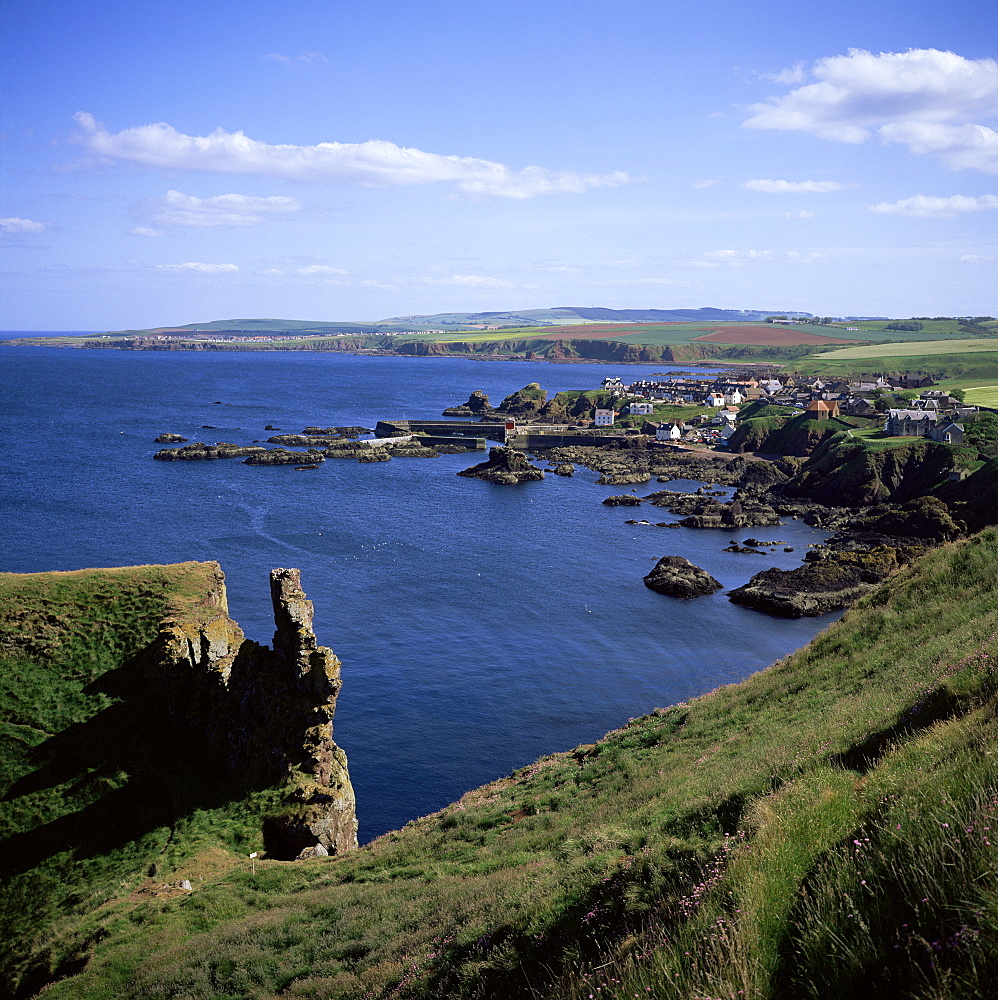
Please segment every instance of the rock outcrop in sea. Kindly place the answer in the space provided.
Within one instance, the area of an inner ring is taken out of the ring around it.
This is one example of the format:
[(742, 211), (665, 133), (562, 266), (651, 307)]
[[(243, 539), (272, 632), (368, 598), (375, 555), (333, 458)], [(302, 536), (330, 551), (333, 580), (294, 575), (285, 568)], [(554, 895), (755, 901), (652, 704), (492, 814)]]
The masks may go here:
[(317, 449), (311, 448), (305, 452), (291, 451), (284, 448), (275, 448), (273, 449), (259, 449), (244, 460), (244, 464), (251, 465), (286, 465), (315, 464), (323, 462), (325, 458), (323, 452)]
[(675, 556), (664, 556), (643, 579), (645, 586), (659, 593), (682, 599), (690, 599), (716, 593), (723, 585), (704, 570), (683, 557)]
[(442, 413), (443, 416), (454, 417), (469, 417), (492, 418), (496, 417), (496, 412), (490, 403), (488, 395), (477, 389), (471, 393), (467, 402), (456, 406), (446, 408)]
[(271, 571), (271, 594), (276, 627), (272, 649), (246, 639), (240, 627), (229, 617), (222, 569), (216, 568), (215, 585), (195, 613), (183, 612), (164, 620), (150, 670), (150, 681), (165, 689), (168, 711), (205, 737), (223, 765), (248, 783), (280, 781), (283, 793), (280, 807), (265, 818), (263, 828), (266, 851), (273, 857), (288, 860), (320, 845), (332, 855), (358, 846), (355, 802), (345, 754), (333, 740), (333, 718), (340, 687), (340, 661), (329, 648), (318, 645), (312, 628), (313, 608), (301, 587), (299, 570), (282, 568)]
[[(820, 615), (850, 606), (861, 597), (874, 590), (876, 586), (907, 561), (905, 551), (889, 546), (881, 546), (864, 551), (846, 551), (814, 550), (803, 565), (791, 570), (769, 569), (754, 575), (748, 583), (730, 592), (728, 596), (733, 603), (753, 608), (776, 616), (793, 618)], [(915, 549), (911, 554), (920, 554), (922, 549)]]
[(198, 460), (210, 460), (228, 458), (244, 458), (248, 456), (254, 456), (267, 450), (258, 445), (242, 446), (225, 442), (218, 442), (212, 445), (201, 442), (193, 442), (178, 448), (160, 449), (153, 457), (158, 460), (171, 461)]
[(471, 478), (478, 478), (488, 482), (499, 484), (513, 484), (544, 479), (544, 471), (531, 464), (522, 453), (510, 447), (499, 446), (490, 448), (488, 460), (456, 474)]

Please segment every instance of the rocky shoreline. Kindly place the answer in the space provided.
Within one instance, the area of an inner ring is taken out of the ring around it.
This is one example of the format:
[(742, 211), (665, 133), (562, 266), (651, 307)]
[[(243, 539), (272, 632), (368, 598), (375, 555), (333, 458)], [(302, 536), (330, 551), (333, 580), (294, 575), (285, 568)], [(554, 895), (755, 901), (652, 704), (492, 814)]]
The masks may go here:
[[(930, 548), (997, 520), (986, 490), (938, 490), (945, 469), (940, 453), (922, 468), (908, 460), (865, 456), (866, 465), (848, 463), (824, 446), (805, 457), (771, 456), (680, 449), (637, 433), (618, 436), (608, 443), (535, 448), (530, 453), (558, 477), (571, 477), (580, 466), (598, 473), (597, 484), (633, 489), (604, 498), (603, 505), (633, 508), (647, 505), (668, 510), (674, 520), (627, 519), (626, 523), (733, 533), (745, 528), (777, 526), (788, 516), (831, 532), (823, 544), (809, 546), (803, 564), (791, 570), (767, 568), (727, 594), (732, 602), (783, 617), (820, 615), (851, 605), (897, 569)], [(470, 450), (463, 442), (425, 444), (412, 435), (361, 441), (368, 428), (307, 426), (299, 433), (279, 433), (253, 445), (189, 443), (179, 434), (163, 433), (155, 442), (181, 446), (162, 449), (153, 456), (162, 461), (240, 458), (248, 465), (289, 465), (300, 471), (318, 469), (326, 459), (349, 459), (369, 465), (397, 458), (427, 458)], [(465, 403), (446, 409), (444, 415), (489, 422), (513, 419), (519, 424), (572, 422), (577, 416), (570, 398), (552, 397), (532, 382), (493, 407), (484, 391), (472, 392)], [(487, 460), (456, 473), (500, 486), (543, 480), (546, 473), (515, 448), (500, 446), (490, 449)], [(701, 570), (674, 562), (679, 556), (664, 556), (656, 570), (660, 592), (686, 598), (717, 592), (690, 585), (690, 574)], [(763, 555), (772, 542), (730, 540), (724, 551)], [(683, 479), (704, 484), (693, 492), (662, 488), (638, 495), (638, 489), (654, 481), (662, 485)], [(937, 493), (953, 498), (952, 508)]]

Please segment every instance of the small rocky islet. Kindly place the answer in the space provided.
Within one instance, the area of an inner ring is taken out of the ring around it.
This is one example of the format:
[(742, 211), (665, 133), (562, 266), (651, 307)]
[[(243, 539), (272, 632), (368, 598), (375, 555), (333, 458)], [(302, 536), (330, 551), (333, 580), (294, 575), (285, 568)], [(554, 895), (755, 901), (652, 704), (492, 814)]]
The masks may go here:
[(657, 592), (681, 599), (690, 599), (715, 593), (722, 588), (722, 584), (704, 570), (683, 557), (677, 556), (665, 556), (658, 561), (652, 571), (643, 578), (645, 586)]

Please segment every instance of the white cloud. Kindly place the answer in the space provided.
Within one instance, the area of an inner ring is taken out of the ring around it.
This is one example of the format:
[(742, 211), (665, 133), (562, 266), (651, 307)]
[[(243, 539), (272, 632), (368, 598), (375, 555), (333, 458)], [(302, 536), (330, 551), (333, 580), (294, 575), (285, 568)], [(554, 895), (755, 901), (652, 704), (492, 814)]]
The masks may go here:
[(722, 183), (716, 179), (705, 179), (693, 182), (692, 187), (695, 189), (706, 189), (714, 187)]
[(778, 179), (755, 179), (742, 182), (740, 186), (744, 189), (764, 193), (824, 193), (842, 190), (853, 186), (833, 181), (803, 181), (797, 182)]
[(820, 59), (810, 72), (817, 81), (750, 107), (753, 114), (743, 123), (744, 127), (809, 132), (833, 141), (860, 143), (876, 133), (883, 141), (901, 143), (914, 152), (936, 154), (952, 169), (971, 168), (998, 174), (998, 131), (980, 121), (998, 116), (998, 63), (991, 59), (969, 60), (952, 52), (933, 49), (911, 49), (902, 53), (874, 53), (853, 48), (847, 55)]
[(154, 269), (163, 271), (181, 273), (219, 274), (236, 272), (240, 270), (236, 264), (213, 264), (198, 262), (184, 262), (186, 263), (153, 265)]
[(161, 169), (198, 171), (211, 173), (267, 176), (297, 181), (329, 183), (355, 183), (373, 187), (450, 182), (464, 195), (521, 199), (552, 193), (580, 193), (592, 188), (622, 185), (632, 179), (620, 171), (598, 176), (531, 166), (516, 171), (500, 163), (475, 158), (429, 153), (378, 139), (359, 143), (326, 142), (311, 146), (273, 145), (250, 138), (241, 132), (230, 133), (219, 128), (207, 136), (188, 136), (161, 122), (110, 133), (88, 113), (80, 112), (74, 116), (82, 131), (75, 139), (94, 155), (109, 161), (123, 161)]
[(487, 276), (455, 274), (448, 279), (441, 279), (435, 283), (474, 288), (513, 288), (514, 286), (511, 282), (501, 279)]
[(717, 250), (704, 255), (707, 260), (730, 264), (737, 264), (770, 258), (774, 255), (771, 250), (748, 250), (744, 251), (732, 250)]
[(156, 229), (145, 227), (134, 227), (129, 231), (129, 235), (148, 237), (159, 237), (163, 235), (162, 231)]
[(912, 216), (944, 218), (972, 212), (998, 209), (998, 196), (994, 195), (970, 196), (956, 195), (944, 197), (917, 195), (891, 203), (881, 203), (871, 206), (871, 211), (880, 214), (895, 214)]
[(813, 218), (815, 213), (807, 210), (802, 209), (795, 212), (788, 212), (783, 216), (788, 219), (806, 219)]
[(17, 217), (8, 217), (4, 218), (0, 218), (0, 231), (11, 233), (40, 233), (48, 230), (48, 223)]
[(998, 257), (990, 255), (984, 255), (966, 254), (968, 255), (963, 255), (958, 258), (959, 262), (975, 264), (986, 263), (998, 263)]
[(681, 259), (676, 262), (679, 266), (699, 268), (714, 268), (725, 267), (738, 268), (767, 263), (790, 264), (812, 264), (822, 259), (824, 255), (814, 252), (803, 253), (796, 251), (749, 250), (719, 250), (706, 253), (699, 258)]
[(319, 265), (309, 265), (299, 268), (297, 273), (305, 276), (326, 275), (340, 275), (338, 276), (348, 275), (350, 272), (346, 270), (325, 265)]
[(780, 84), (787, 85), (791, 85), (804, 82), (806, 76), (804, 64), (801, 62), (797, 62), (791, 67), (786, 68), (776, 73), (762, 73), (758, 74), (759, 78)]
[(644, 277), (646, 278), (623, 279), (616, 279), (604, 282), (603, 284), (619, 286), (673, 286), (681, 283), (668, 278), (654, 277)]
[(217, 227), (250, 226), (263, 223), (267, 218), (301, 211), (301, 202), (286, 196), (257, 197), (234, 194), (221, 195), (203, 199), (174, 190), (168, 190), (158, 201), (158, 207), (154, 214), (155, 220), (163, 225), (199, 227)]

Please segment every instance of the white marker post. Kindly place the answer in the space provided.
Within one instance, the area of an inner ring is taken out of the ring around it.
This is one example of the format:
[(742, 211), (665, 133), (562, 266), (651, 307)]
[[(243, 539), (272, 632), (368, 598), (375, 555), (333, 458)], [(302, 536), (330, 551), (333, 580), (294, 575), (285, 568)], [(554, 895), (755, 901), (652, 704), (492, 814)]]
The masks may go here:
[(252, 868), (252, 872), (255, 876), (255, 860), (258, 856), (258, 852), (253, 852), (248, 855), (251, 860)]

